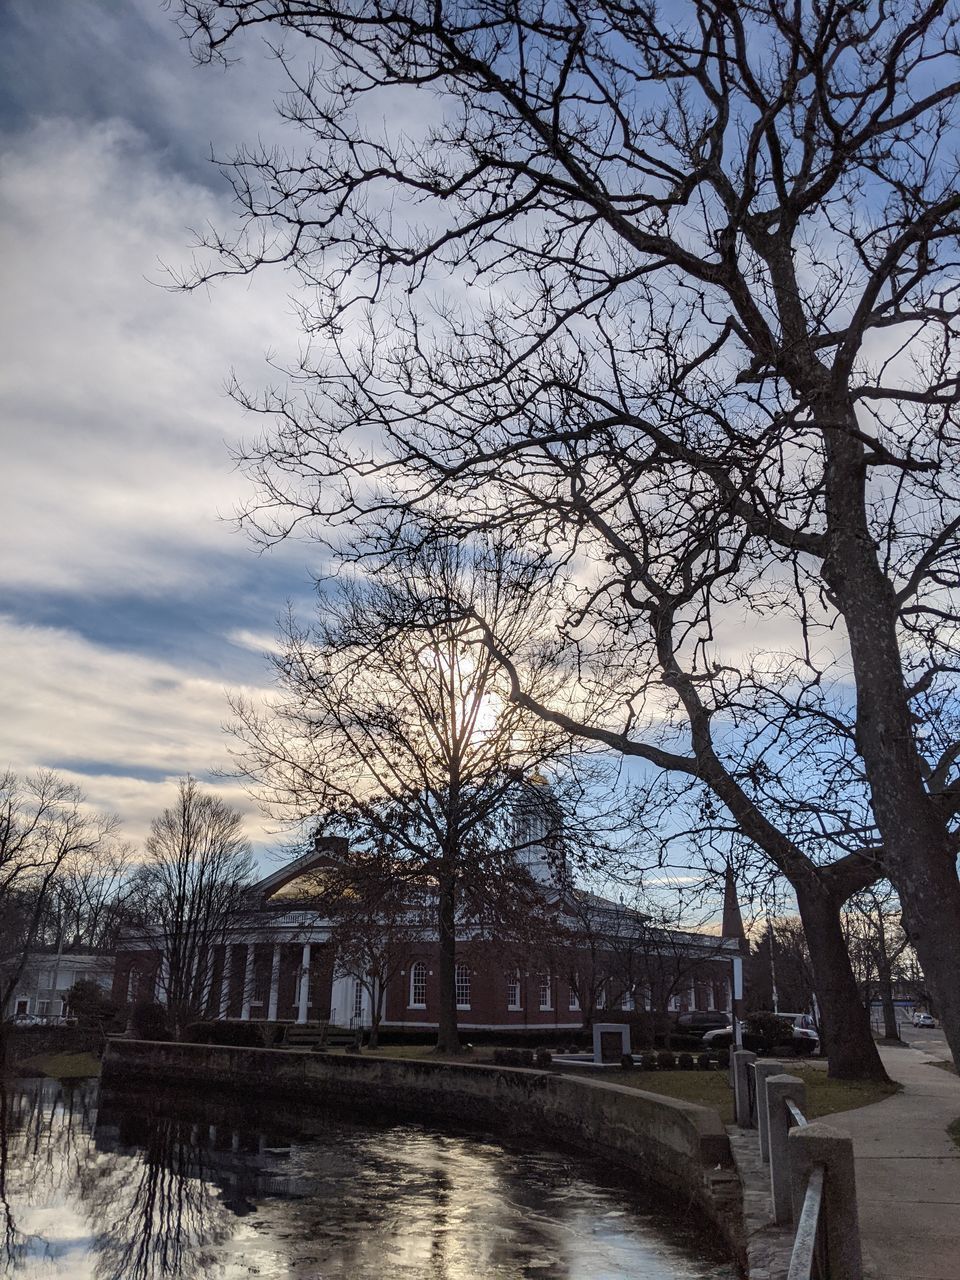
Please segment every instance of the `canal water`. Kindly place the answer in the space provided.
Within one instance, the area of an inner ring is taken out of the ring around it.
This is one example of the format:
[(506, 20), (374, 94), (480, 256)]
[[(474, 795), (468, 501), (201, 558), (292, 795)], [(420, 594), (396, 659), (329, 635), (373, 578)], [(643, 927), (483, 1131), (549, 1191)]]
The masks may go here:
[(0, 1139), (0, 1274), (21, 1280), (150, 1280), (173, 1277), (222, 1279), (295, 1277), (322, 1280), (611, 1280), (733, 1280), (737, 1273), (698, 1219), (595, 1162), (555, 1152), (533, 1153), (466, 1133), (310, 1111), (301, 1114), (180, 1097), (100, 1098), (97, 1080), (68, 1081), (12, 1080), (3, 1087)]

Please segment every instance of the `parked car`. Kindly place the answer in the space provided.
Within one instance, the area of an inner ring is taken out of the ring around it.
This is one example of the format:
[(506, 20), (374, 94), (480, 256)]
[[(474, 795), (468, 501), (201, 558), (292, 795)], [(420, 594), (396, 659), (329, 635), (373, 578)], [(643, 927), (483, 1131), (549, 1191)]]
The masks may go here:
[(728, 1028), (730, 1027), (730, 1016), (724, 1012), (717, 1010), (682, 1013), (677, 1019), (676, 1023), (678, 1030), (687, 1031), (699, 1031), (701, 1034), (710, 1030)]
[[(792, 1048), (797, 1057), (815, 1053), (819, 1050), (819, 1035), (813, 1018), (809, 1014), (779, 1013), (774, 1015), (782, 1026), (782, 1038), (777, 1041), (778, 1047)], [(701, 1039), (705, 1049), (731, 1048), (733, 1039), (733, 1031), (731, 1026), (708, 1031)], [(744, 1048), (757, 1052), (762, 1052), (765, 1046), (762, 1038), (750, 1032), (749, 1026), (745, 1025), (742, 1038)]]
[(936, 1021), (929, 1013), (920, 1011), (915, 1011), (912, 1016), (912, 1025), (915, 1027), (936, 1027)]

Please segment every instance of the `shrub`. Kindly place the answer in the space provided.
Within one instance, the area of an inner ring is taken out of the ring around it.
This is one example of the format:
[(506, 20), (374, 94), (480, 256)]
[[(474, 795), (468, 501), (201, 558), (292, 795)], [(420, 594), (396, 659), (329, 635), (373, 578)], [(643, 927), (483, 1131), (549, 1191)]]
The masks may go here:
[(697, 1058), (697, 1067), (701, 1070), (711, 1070), (713, 1063), (710, 1054), (706, 1052), (701, 1052)]
[(648, 1071), (657, 1070), (658, 1060), (657, 1054), (652, 1051), (648, 1051), (641, 1054), (640, 1067), (643, 1070)]
[(660, 1051), (657, 1055), (657, 1063), (658, 1069), (665, 1070), (671, 1070), (676, 1068), (676, 1057), (671, 1051)]
[(722, 1070), (728, 1069), (730, 1062), (730, 1052), (728, 1048), (723, 1048), (718, 1051), (717, 1058), (717, 1067)]
[(552, 1064), (552, 1055), (549, 1050), (544, 1048), (536, 1049), (535, 1056), (535, 1065), (539, 1068), (548, 1069)]
[(792, 1024), (788, 1019), (784, 1019), (771, 1012), (761, 1011), (749, 1015), (745, 1021), (744, 1034), (744, 1045), (760, 1055), (769, 1055), (773, 1053), (780, 1044), (792, 1045)]
[(532, 1067), (534, 1064), (534, 1054), (532, 1050), (528, 1049), (518, 1049), (519, 1065), (526, 1067)]
[(140, 1039), (165, 1041), (173, 1038), (168, 1024), (166, 1007), (152, 1002), (141, 1002), (134, 1005), (129, 1018), (134, 1035)]
[(186, 1042), (239, 1047), (264, 1047), (264, 1037), (262, 1028), (256, 1022), (242, 1021), (206, 1021), (192, 1024), (186, 1028), (183, 1038)]
[(519, 1054), (520, 1056), (520, 1050), (512, 1048), (498, 1048), (493, 1050), (493, 1060), (496, 1065), (507, 1066), (516, 1066), (520, 1065)]
[(119, 1009), (105, 994), (97, 983), (89, 979), (80, 979), (70, 990), (67, 996), (67, 1004), (71, 1015), (76, 1017), (78, 1026), (83, 1029), (101, 1029), (115, 1022)]
[(622, 1054), (620, 1061), (620, 1065), (623, 1070), (632, 1070), (634, 1067), (634, 1060), (632, 1054)]
[(686, 1071), (693, 1070), (695, 1065), (693, 1057), (690, 1053), (684, 1052), (678, 1055), (677, 1062), (679, 1069)]

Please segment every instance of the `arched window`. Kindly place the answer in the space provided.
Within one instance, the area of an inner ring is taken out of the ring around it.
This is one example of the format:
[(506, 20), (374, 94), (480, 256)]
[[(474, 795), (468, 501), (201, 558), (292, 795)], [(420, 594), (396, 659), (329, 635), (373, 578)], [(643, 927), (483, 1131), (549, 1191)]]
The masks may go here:
[(540, 975), (539, 984), (539, 1007), (541, 1011), (547, 1011), (552, 1009), (552, 985), (550, 975)]
[(471, 977), (469, 968), (463, 963), (457, 963), (455, 974), (455, 990), (457, 1007), (463, 1009), (469, 1009), (471, 997)]
[(426, 964), (422, 961), (416, 961), (411, 968), (410, 975), (410, 998), (409, 1003), (411, 1007), (426, 1008), (426, 981), (427, 973)]
[(519, 1010), (521, 1007), (521, 977), (519, 968), (507, 977), (507, 1007), (511, 1010)]

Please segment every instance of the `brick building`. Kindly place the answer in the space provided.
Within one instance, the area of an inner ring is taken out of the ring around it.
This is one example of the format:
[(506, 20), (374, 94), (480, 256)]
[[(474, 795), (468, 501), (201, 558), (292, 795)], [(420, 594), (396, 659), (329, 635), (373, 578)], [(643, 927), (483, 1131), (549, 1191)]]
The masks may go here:
[[(573, 886), (568, 872), (544, 846), (533, 839), (523, 860), (543, 891), (544, 919), (552, 922), (534, 952), (491, 941), (467, 920), (461, 922), (456, 981), (459, 1026), (464, 1030), (557, 1031), (578, 1029), (597, 1015), (635, 1021), (693, 1010), (731, 1009), (733, 973), (743, 946), (725, 912), (726, 937), (656, 927), (641, 913)], [(362, 978), (338, 965), (331, 939), (331, 926), (311, 903), (317, 876), (337, 843), (320, 841), (314, 850), (260, 881), (251, 891), (248, 906), (228, 928), (225, 939), (207, 948), (197, 960), (205, 1017), (309, 1023), (327, 1019), (339, 1026), (370, 1025), (371, 994)], [(436, 1028), (438, 999), (437, 946), (429, 931), (415, 930), (383, 995), (382, 1029), (421, 1031)], [(162, 939), (150, 930), (123, 938), (117, 953), (113, 997), (121, 1005), (153, 998), (164, 1004), (164, 961)]]

